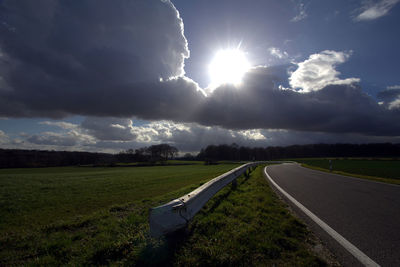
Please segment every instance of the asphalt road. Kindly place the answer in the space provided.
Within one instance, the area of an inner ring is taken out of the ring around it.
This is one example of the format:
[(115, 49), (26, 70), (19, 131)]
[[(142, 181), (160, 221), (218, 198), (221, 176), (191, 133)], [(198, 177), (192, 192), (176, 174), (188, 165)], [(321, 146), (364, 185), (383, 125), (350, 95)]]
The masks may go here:
[(304, 168), (296, 164), (282, 164), (267, 166), (267, 171), (270, 176), (278, 185), (299, 202), (346, 239), (374, 261), (382, 266), (400, 266), (400, 186), (381, 183), (317, 171)]

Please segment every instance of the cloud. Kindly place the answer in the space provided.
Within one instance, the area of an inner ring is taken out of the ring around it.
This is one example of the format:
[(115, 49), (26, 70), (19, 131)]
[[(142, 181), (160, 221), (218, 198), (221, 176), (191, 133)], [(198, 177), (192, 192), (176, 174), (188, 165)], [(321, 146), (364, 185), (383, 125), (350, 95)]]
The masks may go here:
[(368, 1), (365, 1), (360, 9), (358, 9), (362, 12), (356, 16), (355, 19), (357, 21), (362, 21), (373, 20), (379, 18), (388, 14), (388, 13), (400, 0), (383, 0), (375, 1), (377, 0), (371, 1), (372, 0)]
[(205, 95), (195, 82), (185, 77), (178, 77), (163, 81), (159, 81), (121, 86), (115, 86), (110, 90), (87, 92), (81, 91), (73, 92), (69, 91), (59, 92), (48, 92), (45, 95), (35, 94), (30, 95), (30, 99), (16, 99), (14, 95), (8, 95), (3, 98), (0, 97), (0, 114), (11, 117), (41, 117), (62, 118), (72, 114), (92, 116), (105, 116), (124, 117), (137, 116), (143, 119), (153, 120), (162, 119), (172, 119), (180, 121), (186, 121), (191, 115), (191, 110), (196, 109), (204, 101)]
[(34, 144), (43, 145), (64, 146), (75, 146), (77, 143), (76, 137), (75, 139), (74, 136), (68, 135), (52, 132), (43, 132), (43, 133), (30, 136), (30, 137), (26, 140)]
[[(392, 123), (399, 119), (399, 114), (389, 109), (387, 105), (380, 105), (373, 99), (362, 91), (358, 85), (352, 84), (329, 84), (319, 90), (304, 93), (286, 89), (279, 89), (280, 79), (274, 75), (275, 70), (267, 67), (252, 68), (245, 76), (241, 86), (225, 85), (218, 87), (207, 97), (188, 97), (179, 94), (171, 99), (163, 100), (163, 104), (151, 106), (144, 105), (136, 111), (144, 118), (152, 120), (175, 120), (174, 133), (171, 135), (171, 127), (155, 123), (148, 126), (135, 126), (130, 119), (102, 117), (89, 117), (80, 126), (79, 130), (84, 133), (104, 142), (117, 142), (126, 141), (140, 143), (148, 143), (168, 140), (179, 143), (179, 140), (169, 140), (169, 136), (180, 136), (180, 140), (188, 140), (194, 136), (184, 127), (177, 127), (177, 122), (192, 123), (219, 129), (230, 129), (237, 132), (255, 129), (283, 129), (295, 131), (335, 133), (349, 133), (376, 136), (399, 136), (400, 128), (398, 124)], [(192, 86), (192, 81), (185, 79), (179, 79), (172, 83), (184, 88)], [(212, 133), (216, 136), (221, 136), (221, 140), (226, 140), (232, 133), (220, 130)], [(203, 129), (195, 128), (200, 133), (209, 132)], [(74, 127), (64, 124), (59, 124), (63, 128)], [(210, 137), (203, 139), (208, 142), (214, 140)], [(154, 90), (154, 98), (160, 97)], [(175, 106), (169, 105), (177, 101)]]
[[(44, 125), (49, 125), (57, 127), (57, 132), (48, 131), (35, 134), (21, 134), (18, 138), (12, 139), (7, 136), (4, 132), (0, 131), (0, 144), (4, 147), (25, 149), (48, 149), (76, 151), (94, 151), (115, 153), (125, 149), (143, 147), (161, 143), (168, 143), (178, 147), (183, 152), (195, 152), (210, 144), (228, 144), (235, 143), (248, 146), (264, 146), (266, 139), (259, 129), (241, 131), (237, 131), (226, 129), (219, 127), (210, 127), (204, 126), (194, 123), (177, 123), (170, 121), (159, 121), (143, 123), (134, 126), (134, 120), (122, 120), (118, 118), (106, 118), (88, 117), (80, 124), (67, 123), (60, 121), (43, 121), (38, 123)], [(115, 131), (115, 128), (120, 129), (130, 128), (130, 138), (126, 138), (126, 133), (119, 131)]]
[[(65, 1), (43, 0), (32, 2), (28, 0), (14, 1), (4, 1), (0, 2), (0, 16), (2, 20), (0, 27), (0, 68), (1, 72), (0, 105), (0, 114), (12, 116), (43, 116), (62, 117), (72, 113), (94, 115), (103, 112), (108, 113), (112, 110), (120, 110), (119, 105), (126, 109), (134, 107), (159, 103), (164, 98), (172, 98), (177, 94), (189, 94), (173, 88), (180, 79), (168, 81), (171, 77), (183, 76), (184, 72), (184, 61), (189, 55), (186, 38), (183, 33), (183, 24), (178, 12), (170, 1), (152, 0), (129, 1), (125, 0), (110, 1), (102, 0)], [(161, 84), (160, 79), (167, 81)], [(155, 89), (160, 96), (156, 97)], [(162, 87), (163, 94), (159, 91)], [(152, 103), (151, 98), (156, 98)]]
[(392, 101), (388, 104), (388, 108), (391, 109), (396, 109), (400, 110), (400, 97)]
[[(292, 22), (297, 22), (302, 20), (306, 18), (307, 18), (308, 14), (306, 12), (307, 6), (300, 0), (299, 3), (295, 3), (296, 5), (296, 7), (297, 15), (290, 20)], [(294, 2), (293, 0), (292, 2)]]
[(390, 110), (396, 110), (400, 111), (400, 86), (396, 85), (394, 86), (388, 86), (386, 90), (383, 90), (378, 93), (377, 98), (381, 100), (381, 104)]
[[(303, 131), (262, 129), (242, 130), (231, 130), (218, 127), (210, 127), (204, 126), (194, 123), (176, 123), (169, 121), (158, 121), (146, 123), (141, 125), (132, 125), (132, 129), (138, 137), (134, 140), (101, 140), (87, 134), (86, 130), (82, 126), (77, 124), (75, 128), (81, 134), (77, 135), (73, 135), (65, 129), (60, 127), (65, 132), (48, 132), (32, 135), (22, 135), (16, 139), (10, 139), (5, 133), (0, 131), (0, 144), (4, 147), (14, 148), (67, 150), (70, 151), (90, 151), (116, 153), (130, 148), (134, 149), (161, 143), (168, 143), (177, 147), (182, 153), (189, 152), (196, 152), (210, 144), (230, 144), (235, 143), (241, 146), (259, 147), (274, 146), (284, 146), (296, 144), (331, 143), (355, 143), (400, 142), (400, 137), (374, 136), (367, 136), (359, 134), (311, 132)], [(1, 136), (6, 136), (3, 143), (1, 143)], [(113, 118), (107, 118), (108, 122), (112, 123)], [(97, 118), (87, 118), (87, 120), (95, 119)]]
[[(195, 152), (211, 144), (230, 144), (234, 143), (244, 146), (256, 147), (277, 146), (284, 146), (296, 144), (331, 143), (341, 142), (345, 143), (400, 142), (400, 137), (374, 136), (376, 135), (367, 136), (362, 134), (311, 132), (307, 131), (262, 129), (242, 130), (233, 130), (227, 129), (217, 126), (213, 127), (203, 126), (196, 123), (176, 123), (169, 121), (156, 121), (140, 126), (133, 126), (134, 130), (139, 136), (135, 142), (126, 142), (125, 144), (117, 143), (122, 147), (127, 148), (132, 147), (136, 148), (161, 143), (168, 143), (177, 147), (182, 152)], [(100, 146), (105, 144), (96, 144)], [(111, 147), (113, 145), (107, 144)]]
[(0, 130), (0, 145), (7, 144), (10, 142), (10, 138), (9, 137), (4, 131)]
[(275, 47), (273, 47), (269, 48), (269, 50), (270, 54), (280, 59), (283, 59), (288, 58), (289, 55), (288, 54), (286, 51), (282, 51)]
[[(185, 142), (191, 138), (208, 142), (223, 140), (244, 140), (248, 142), (263, 142), (263, 133), (252, 129), (274, 129), (306, 132), (347, 133), (376, 136), (399, 136), (400, 126), (392, 122), (398, 121), (397, 105), (394, 99), (381, 106), (357, 86), (358, 78), (340, 79), (336, 66), (348, 60), (351, 52), (322, 51), (297, 64), (298, 68), (290, 75), (290, 85), (298, 90), (285, 90), (278, 88), (281, 81), (276, 75), (273, 67), (255, 67), (246, 74), (241, 86), (222, 85), (206, 96), (196, 82), (184, 76), (184, 61), (189, 55), (188, 45), (183, 32), (183, 24), (178, 12), (169, 0), (118, 0), (114, 1), (98, 0), (66, 1), (42, 0), (33, 2), (28, 0), (14, 1), (0, 1), (0, 16), (3, 20), (0, 26), (0, 68), (2, 80), (0, 91), (0, 117), (34, 117), (61, 118), (72, 115), (81, 115), (89, 117), (80, 125), (51, 122), (42, 123), (60, 127), (65, 132), (51, 132), (30, 136), (27, 140), (33, 144), (69, 145), (76, 147), (101, 145), (108, 148), (112, 147), (163, 141), (174, 142), (191, 149)], [(134, 126), (131, 117), (152, 121), (173, 121), (173, 125), (159, 123), (148, 126)], [(185, 128), (188, 122), (190, 130)]]
[(377, 98), (384, 101), (385, 102), (389, 102), (393, 100), (398, 97), (400, 97), (400, 88), (391, 87), (387, 87), (387, 89), (381, 91), (377, 94)]
[(80, 147), (96, 144), (96, 138), (92, 135), (80, 125), (62, 121), (42, 121), (38, 124), (45, 125), (54, 126), (62, 130), (56, 132), (48, 131), (35, 134), (29, 134), (23, 133), (19, 135), (26, 140), (25, 141), (32, 145), (37, 145), (47, 147), (55, 147), (59, 149), (64, 149), (69, 147), (73, 147), (77, 150), (82, 150)]
[[(196, 123), (177, 123), (170, 121), (159, 121), (149, 122), (139, 125), (134, 125), (134, 121), (129, 119), (88, 117), (80, 124), (71, 124), (71, 127), (65, 128), (63, 122), (52, 122), (44, 121), (39, 124), (53, 125), (65, 131), (61, 132), (44, 132), (39, 134), (29, 135), (24, 135), (25, 140), (25, 145), (32, 147), (32, 145), (42, 145), (46, 147), (57, 147), (62, 150), (69, 146), (69, 150), (82, 150), (99, 151), (118, 152), (124, 149), (133, 148), (137, 148), (162, 143), (168, 143), (178, 147), (182, 152), (195, 152), (210, 144), (235, 143), (242, 145), (259, 146), (264, 146), (266, 138), (259, 129), (237, 131), (226, 129), (219, 127), (209, 127), (200, 125)], [(117, 129), (129, 129), (129, 135), (125, 132), (116, 130)], [(72, 133), (70, 128), (74, 128)]]
[(64, 129), (77, 129), (78, 125), (76, 124), (71, 123), (62, 121), (41, 121), (43, 122), (39, 122), (39, 124), (44, 125), (55, 126)]
[(81, 123), (80, 127), (85, 130), (89, 134), (100, 140), (108, 141), (112, 140), (123, 141), (128, 141), (135, 140), (137, 136), (133, 131), (132, 120), (128, 119), (116, 118), (106, 118), (92, 117), (88, 117)]
[(381, 106), (367, 94), (356, 84), (330, 84), (319, 90), (304, 93), (291, 90), (286, 90), (278, 88), (279, 80), (269, 73), (269, 68), (259, 67), (246, 74), (241, 88), (227, 85), (218, 88), (207, 98), (203, 107), (197, 115), (196, 121), (204, 125), (219, 126), (230, 129), (286, 129), (300, 131), (342, 133), (356, 133), (368, 135), (400, 135), (400, 125), (392, 123), (398, 119), (398, 115)]
[(391, 86), (389, 86), (386, 88), (390, 90), (391, 89), (400, 89), (400, 85), (395, 85)]
[(357, 78), (340, 79), (337, 77), (341, 74), (334, 68), (339, 64), (346, 62), (350, 56), (352, 52), (342, 52), (326, 50), (319, 53), (310, 55), (308, 59), (302, 62), (297, 63), (298, 67), (291, 75), (289, 79), (290, 84), (293, 88), (297, 88), (304, 92), (316, 91), (320, 90), (328, 85), (336, 84), (349, 85), (353, 83), (357, 83), (361, 80)]
[[(196, 123), (176, 123), (169, 121), (159, 121), (157, 122), (152, 122), (146, 125), (137, 128), (138, 135), (143, 137), (137, 139), (160, 143), (170, 143), (176, 146), (181, 150), (190, 152), (197, 151), (210, 144), (227, 144), (236, 143), (240, 145), (261, 146), (265, 145), (265, 137), (261, 134), (261, 130), (257, 129), (241, 131), (238, 131), (227, 129), (220, 127), (213, 127), (203, 126)], [(145, 136), (148, 138), (143, 138)]]
[(313, 132), (298, 131), (278, 130), (263, 130), (262, 132), (267, 138), (266, 144), (276, 146), (285, 146), (298, 144), (302, 145), (302, 144), (331, 143), (356, 143), (360, 144), (365, 143), (384, 143), (389, 142), (396, 143), (400, 142), (400, 136), (393, 137), (381, 136), (368, 136), (360, 134), (333, 133)]
[(251, 130), (247, 130), (238, 132), (244, 137), (247, 139), (252, 140), (265, 140), (267, 139), (266, 136), (263, 135), (259, 129), (255, 129)]

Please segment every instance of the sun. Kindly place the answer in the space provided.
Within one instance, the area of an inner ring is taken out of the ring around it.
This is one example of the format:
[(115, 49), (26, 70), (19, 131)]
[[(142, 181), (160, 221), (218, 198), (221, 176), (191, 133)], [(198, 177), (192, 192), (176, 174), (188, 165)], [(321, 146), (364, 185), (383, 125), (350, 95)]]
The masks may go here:
[(224, 84), (230, 84), (239, 85), (241, 82), (244, 75), (249, 69), (250, 65), (246, 58), (245, 53), (238, 49), (228, 49), (226, 50), (221, 50), (217, 52), (214, 58), (209, 66), (209, 72), (211, 79), (211, 85), (218, 86)]

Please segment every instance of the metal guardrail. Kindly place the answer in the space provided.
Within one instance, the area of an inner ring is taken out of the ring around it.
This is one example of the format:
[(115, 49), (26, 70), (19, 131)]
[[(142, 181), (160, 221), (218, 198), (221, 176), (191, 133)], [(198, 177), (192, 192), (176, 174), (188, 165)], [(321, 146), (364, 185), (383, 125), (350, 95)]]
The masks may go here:
[[(173, 232), (186, 226), (189, 221), (205, 204), (211, 198), (219, 191), (244, 173), (250, 168), (267, 162), (261, 161), (263, 162), (254, 162), (245, 164), (221, 175), (211, 180), (189, 193), (166, 204), (150, 209), (149, 221), (150, 225), (150, 234), (154, 237), (158, 237)], [(268, 162), (269, 163), (276, 163), (274, 162)]]

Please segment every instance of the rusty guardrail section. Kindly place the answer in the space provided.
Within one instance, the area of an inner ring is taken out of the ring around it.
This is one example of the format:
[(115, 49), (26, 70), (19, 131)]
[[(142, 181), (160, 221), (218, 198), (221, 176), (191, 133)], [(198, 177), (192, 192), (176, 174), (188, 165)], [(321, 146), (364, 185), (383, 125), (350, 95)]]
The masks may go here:
[(175, 231), (186, 226), (189, 221), (205, 204), (211, 198), (219, 191), (244, 173), (250, 168), (267, 162), (263, 161), (261, 162), (255, 162), (244, 164), (211, 180), (189, 193), (177, 199), (173, 200), (166, 204), (150, 209), (149, 221), (150, 225), (150, 234), (155, 237), (158, 237)]

